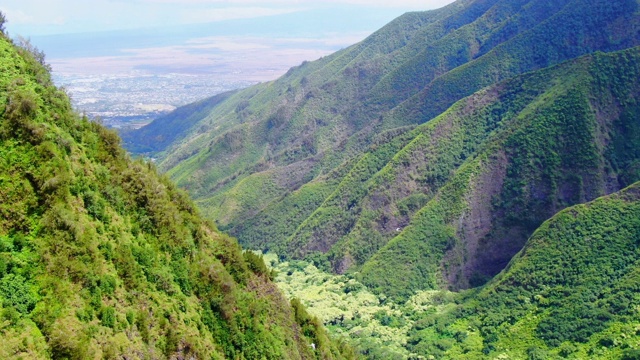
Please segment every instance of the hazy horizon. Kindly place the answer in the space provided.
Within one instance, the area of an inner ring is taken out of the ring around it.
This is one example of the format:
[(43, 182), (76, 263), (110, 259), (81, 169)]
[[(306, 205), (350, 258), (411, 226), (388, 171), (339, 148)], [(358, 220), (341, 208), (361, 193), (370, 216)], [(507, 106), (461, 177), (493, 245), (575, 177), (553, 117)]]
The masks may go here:
[(242, 81), (263, 81), (277, 78), (289, 68), (305, 61), (312, 61), (358, 42), (405, 12), (429, 10), (443, 6), (453, 0), (435, 0), (425, 1), (409, 0), (387, 1), (339, 0), (321, 2), (298, 0), (275, 0), (267, 1), (245, 0), (137, 0), (133, 1), (99, 0), (88, 2), (76, 0), (60, 0), (43, 3), (35, 0), (6, 0), (0, 7), (7, 17), (6, 29), (10, 36), (30, 38), (32, 43), (45, 52), (47, 61), (58, 74), (123, 74), (144, 72), (155, 74), (171, 73), (208, 74), (236, 73)]
[(79, 110), (104, 119), (112, 126), (130, 126), (132, 121), (139, 125), (178, 106), (223, 92), (278, 78), (289, 69), (306, 61), (313, 61), (359, 42), (397, 17), (408, 11), (425, 11), (443, 6), (453, 0), (418, 1), (414, 0), (382, 1), (345, 0), (326, 1), (321, 3), (301, 0), (183, 0), (99, 0), (88, 2), (77, 0), (60, 0), (43, 3), (35, 0), (7, 0), (0, 5), (0, 9), (7, 17), (6, 30), (9, 36), (29, 38), (32, 43), (46, 54), (46, 62), (51, 65), (56, 84), (67, 88)]
[[(438, 8), (452, 2), (452, 0), (399, 0), (395, 1), (381, 0), (330, 0), (321, 2), (304, 0), (133, 0), (129, 1), (115, 0), (96, 0), (89, 2), (78, 0), (55, 0), (44, 2), (37, 0), (5, 0), (0, 6), (0, 10), (10, 19), (7, 28), (12, 34), (27, 36), (36, 36), (153, 28), (159, 27), (201, 24), (232, 20), (266, 18), (286, 14), (298, 14), (308, 20), (313, 20), (313, 10), (333, 10), (339, 15), (340, 11), (349, 8), (357, 8), (362, 16), (376, 12), (386, 15), (387, 21), (407, 11), (418, 11)], [(352, 17), (351, 22), (358, 22), (357, 17)]]

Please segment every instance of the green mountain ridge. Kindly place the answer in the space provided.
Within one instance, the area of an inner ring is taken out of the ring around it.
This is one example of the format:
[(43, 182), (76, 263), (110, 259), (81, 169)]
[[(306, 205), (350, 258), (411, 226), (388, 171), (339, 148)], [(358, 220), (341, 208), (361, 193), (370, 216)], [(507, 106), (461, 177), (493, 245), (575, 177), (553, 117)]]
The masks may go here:
[(0, 223), (0, 359), (168, 358), (211, 359), (328, 359), (355, 358), (353, 352), (343, 344), (330, 339), (317, 319), (309, 315), (297, 300), (287, 301), (270, 280), (271, 275), (258, 255), (243, 252), (235, 240), (221, 233), (201, 217), (189, 198), (165, 177), (159, 176), (151, 163), (131, 160), (121, 147), (117, 134), (75, 113), (66, 94), (53, 86), (42, 56), (33, 57), (31, 46), (17, 47), (2, 34), (0, 40)]
[[(183, 106), (137, 131), (133, 131), (130, 129), (122, 129), (119, 133), (124, 145), (128, 147), (130, 152), (137, 153), (147, 153), (157, 151), (162, 149), (174, 142), (182, 139), (192, 126), (207, 116), (209, 112), (213, 109), (221, 102), (225, 100), (236, 91), (230, 91), (199, 101)], [(171, 133), (166, 131), (167, 128), (171, 129)], [(147, 141), (141, 142), (142, 138)]]
[[(617, 59), (598, 55), (519, 77), (512, 77), (596, 51), (613, 51), (640, 44), (637, 1), (459, 1), (439, 10), (402, 16), (361, 43), (330, 56), (292, 69), (281, 79), (240, 91), (214, 107), (184, 138), (159, 153), (159, 166), (193, 195), (205, 214), (247, 246), (290, 256), (312, 258), (339, 273), (360, 270), (363, 282), (390, 296), (406, 296), (416, 289), (447, 287), (456, 289), (479, 285), (503, 269), (537, 226), (562, 208), (616, 191), (636, 179), (637, 142), (634, 122), (636, 84), (623, 77), (638, 73), (633, 50)], [(629, 55), (616, 79), (600, 79), (595, 72), (608, 70)], [(398, 274), (399, 280), (381, 277), (383, 270)], [(541, 131), (528, 135), (524, 128), (535, 125)], [(534, 115), (544, 111), (553, 121)], [(474, 197), (476, 201), (462, 201), (462, 197)], [(451, 225), (461, 215), (460, 226)], [(599, 88), (593, 81), (607, 82)]]
[[(592, 55), (548, 69), (521, 76), (482, 91), (456, 104), (444, 114), (416, 130), (416, 137), (375, 177), (392, 179), (371, 186), (361, 202), (369, 205), (361, 211), (356, 228), (366, 229), (394, 219), (394, 210), (405, 199), (395, 194), (407, 187), (407, 177), (428, 186), (439, 181), (444, 185), (436, 189), (427, 187), (423, 194), (432, 193), (432, 197), (410, 220), (407, 227), (373, 255), (360, 270), (363, 282), (389, 295), (409, 295), (412, 289), (443, 287), (465, 288), (497, 274), (521, 248), (528, 237), (542, 222), (564, 207), (590, 200), (628, 185), (627, 181), (637, 181), (638, 143), (637, 121), (640, 66), (639, 47), (617, 53)], [(365, 247), (371, 236), (351, 236), (340, 253), (348, 253), (350, 249)], [(391, 211), (370, 205), (374, 200), (386, 204)], [(389, 182), (401, 189), (388, 188)], [(432, 274), (444, 274), (441, 278)]]

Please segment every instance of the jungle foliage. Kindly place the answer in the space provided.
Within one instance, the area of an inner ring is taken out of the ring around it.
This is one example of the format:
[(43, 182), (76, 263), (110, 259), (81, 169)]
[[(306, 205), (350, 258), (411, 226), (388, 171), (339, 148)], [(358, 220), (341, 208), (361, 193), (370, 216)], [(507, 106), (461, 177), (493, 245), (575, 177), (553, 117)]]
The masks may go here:
[(373, 359), (484, 359), (488, 358), (509, 359), (633, 359), (639, 351), (640, 329), (640, 265), (640, 183), (636, 183), (620, 192), (563, 210), (541, 225), (503, 272), (483, 287), (457, 292), (442, 290), (417, 291), (405, 301), (373, 293), (353, 275), (332, 275), (305, 261), (279, 261), (275, 254), (265, 255), (266, 263), (279, 272), (276, 281), (288, 296), (298, 298), (336, 335), (346, 336), (365, 357)]
[(498, 357), (508, 358), (525, 356), (532, 359), (573, 358), (578, 359), (591, 358), (610, 359), (633, 358), (638, 351), (637, 345), (640, 335), (639, 290), (640, 198), (640, 183), (636, 183), (620, 192), (583, 205), (578, 205), (561, 211), (537, 229), (524, 248), (503, 272), (484, 287), (461, 294), (449, 311), (421, 315), (413, 325), (407, 347), (416, 352), (431, 354), (444, 359)]

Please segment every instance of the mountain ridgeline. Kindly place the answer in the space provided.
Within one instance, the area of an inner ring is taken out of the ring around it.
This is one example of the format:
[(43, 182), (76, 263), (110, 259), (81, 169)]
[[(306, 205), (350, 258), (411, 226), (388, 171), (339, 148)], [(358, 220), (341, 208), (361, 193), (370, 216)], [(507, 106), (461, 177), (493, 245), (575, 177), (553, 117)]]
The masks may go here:
[[(177, 141), (155, 153), (161, 169), (192, 194), (206, 215), (248, 247), (274, 251), (285, 256), (311, 259), (340, 273), (359, 270), (362, 281), (378, 291), (397, 298), (405, 298), (415, 290), (446, 287), (457, 289), (480, 285), (502, 270), (540, 224), (562, 208), (614, 192), (638, 179), (637, 45), (640, 45), (640, 19), (637, 1), (460, 0), (436, 11), (405, 14), (358, 44), (327, 57), (291, 69), (283, 78), (240, 91), (216, 104)], [(128, 136), (128, 141), (138, 144), (173, 130), (152, 125)]]
[(317, 319), (310, 316), (297, 300), (287, 301), (270, 280), (271, 274), (260, 257), (250, 252), (243, 253), (235, 240), (218, 232), (214, 226), (201, 218), (188, 196), (165, 177), (158, 175), (153, 166), (143, 161), (133, 161), (120, 146), (118, 134), (74, 113), (66, 93), (53, 86), (42, 57), (33, 57), (33, 47), (18, 47), (2, 34), (0, 40), (0, 227), (0, 358), (111, 359), (185, 359), (302, 359), (349, 358), (354, 356), (350, 349), (330, 339)]

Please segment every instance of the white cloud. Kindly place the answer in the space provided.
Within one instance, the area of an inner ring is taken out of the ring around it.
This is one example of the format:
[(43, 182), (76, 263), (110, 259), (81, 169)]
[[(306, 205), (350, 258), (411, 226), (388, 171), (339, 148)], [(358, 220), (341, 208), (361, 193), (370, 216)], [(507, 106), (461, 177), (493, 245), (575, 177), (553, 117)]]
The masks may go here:
[(21, 24), (27, 24), (34, 23), (35, 20), (33, 16), (28, 15), (21, 10), (16, 10), (0, 6), (0, 11), (4, 13), (9, 22)]
[(251, 37), (220, 37), (195, 38), (183, 45), (150, 48), (124, 49), (120, 56), (101, 56), (65, 59), (55, 59), (50, 62), (56, 72), (68, 74), (127, 74), (151, 67), (161, 68), (165, 71), (187, 73), (193, 69), (196, 73), (204, 68), (209, 73), (214, 73), (221, 79), (228, 79), (254, 81), (265, 81), (274, 79), (286, 72), (292, 66), (297, 65), (306, 60), (313, 60), (334, 52), (327, 48), (308, 48), (304, 43), (318, 43), (319, 39), (271, 39)]
[[(239, 4), (246, 5), (274, 6), (283, 5), (304, 5), (317, 6), (321, 5), (319, 1), (311, 0), (222, 0), (138, 0), (147, 3), (180, 4), (220, 4), (235, 5)], [(454, 0), (396, 0), (392, 1), (388, 0), (326, 0), (322, 3), (343, 4), (350, 4), (370, 6), (399, 7), (415, 7), (421, 9), (431, 9), (436, 7), (440, 7), (452, 2)]]
[[(229, 5), (259, 5), (261, 6), (288, 5), (306, 3), (312, 3), (308, 1), (294, 0), (271, 0), (267, 1), (255, 0), (138, 0), (144, 3), (169, 4), (213, 4), (220, 5), (218, 4)], [(315, 5), (319, 4), (315, 1)]]
[(48, 1), (36, 0), (3, 0), (0, 9), (7, 15), (9, 32), (30, 36), (52, 34), (86, 32), (141, 28), (210, 22), (226, 20), (255, 18), (290, 13), (300, 10), (307, 10), (329, 8), (339, 10), (341, 6), (354, 6), (361, 7), (363, 11), (388, 7), (396, 15), (405, 11), (434, 9), (454, 0), (330, 0), (321, 1), (301, 0), (90, 0), (52, 0)]
[(287, 8), (277, 8), (255, 7), (227, 7), (225, 8), (202, 9), (182, 10), (181, 19), (183, 23), (200, 23), (211, 22), (227, 20), (254, 18), (284, 14), (298, 11), (301, 9)]

